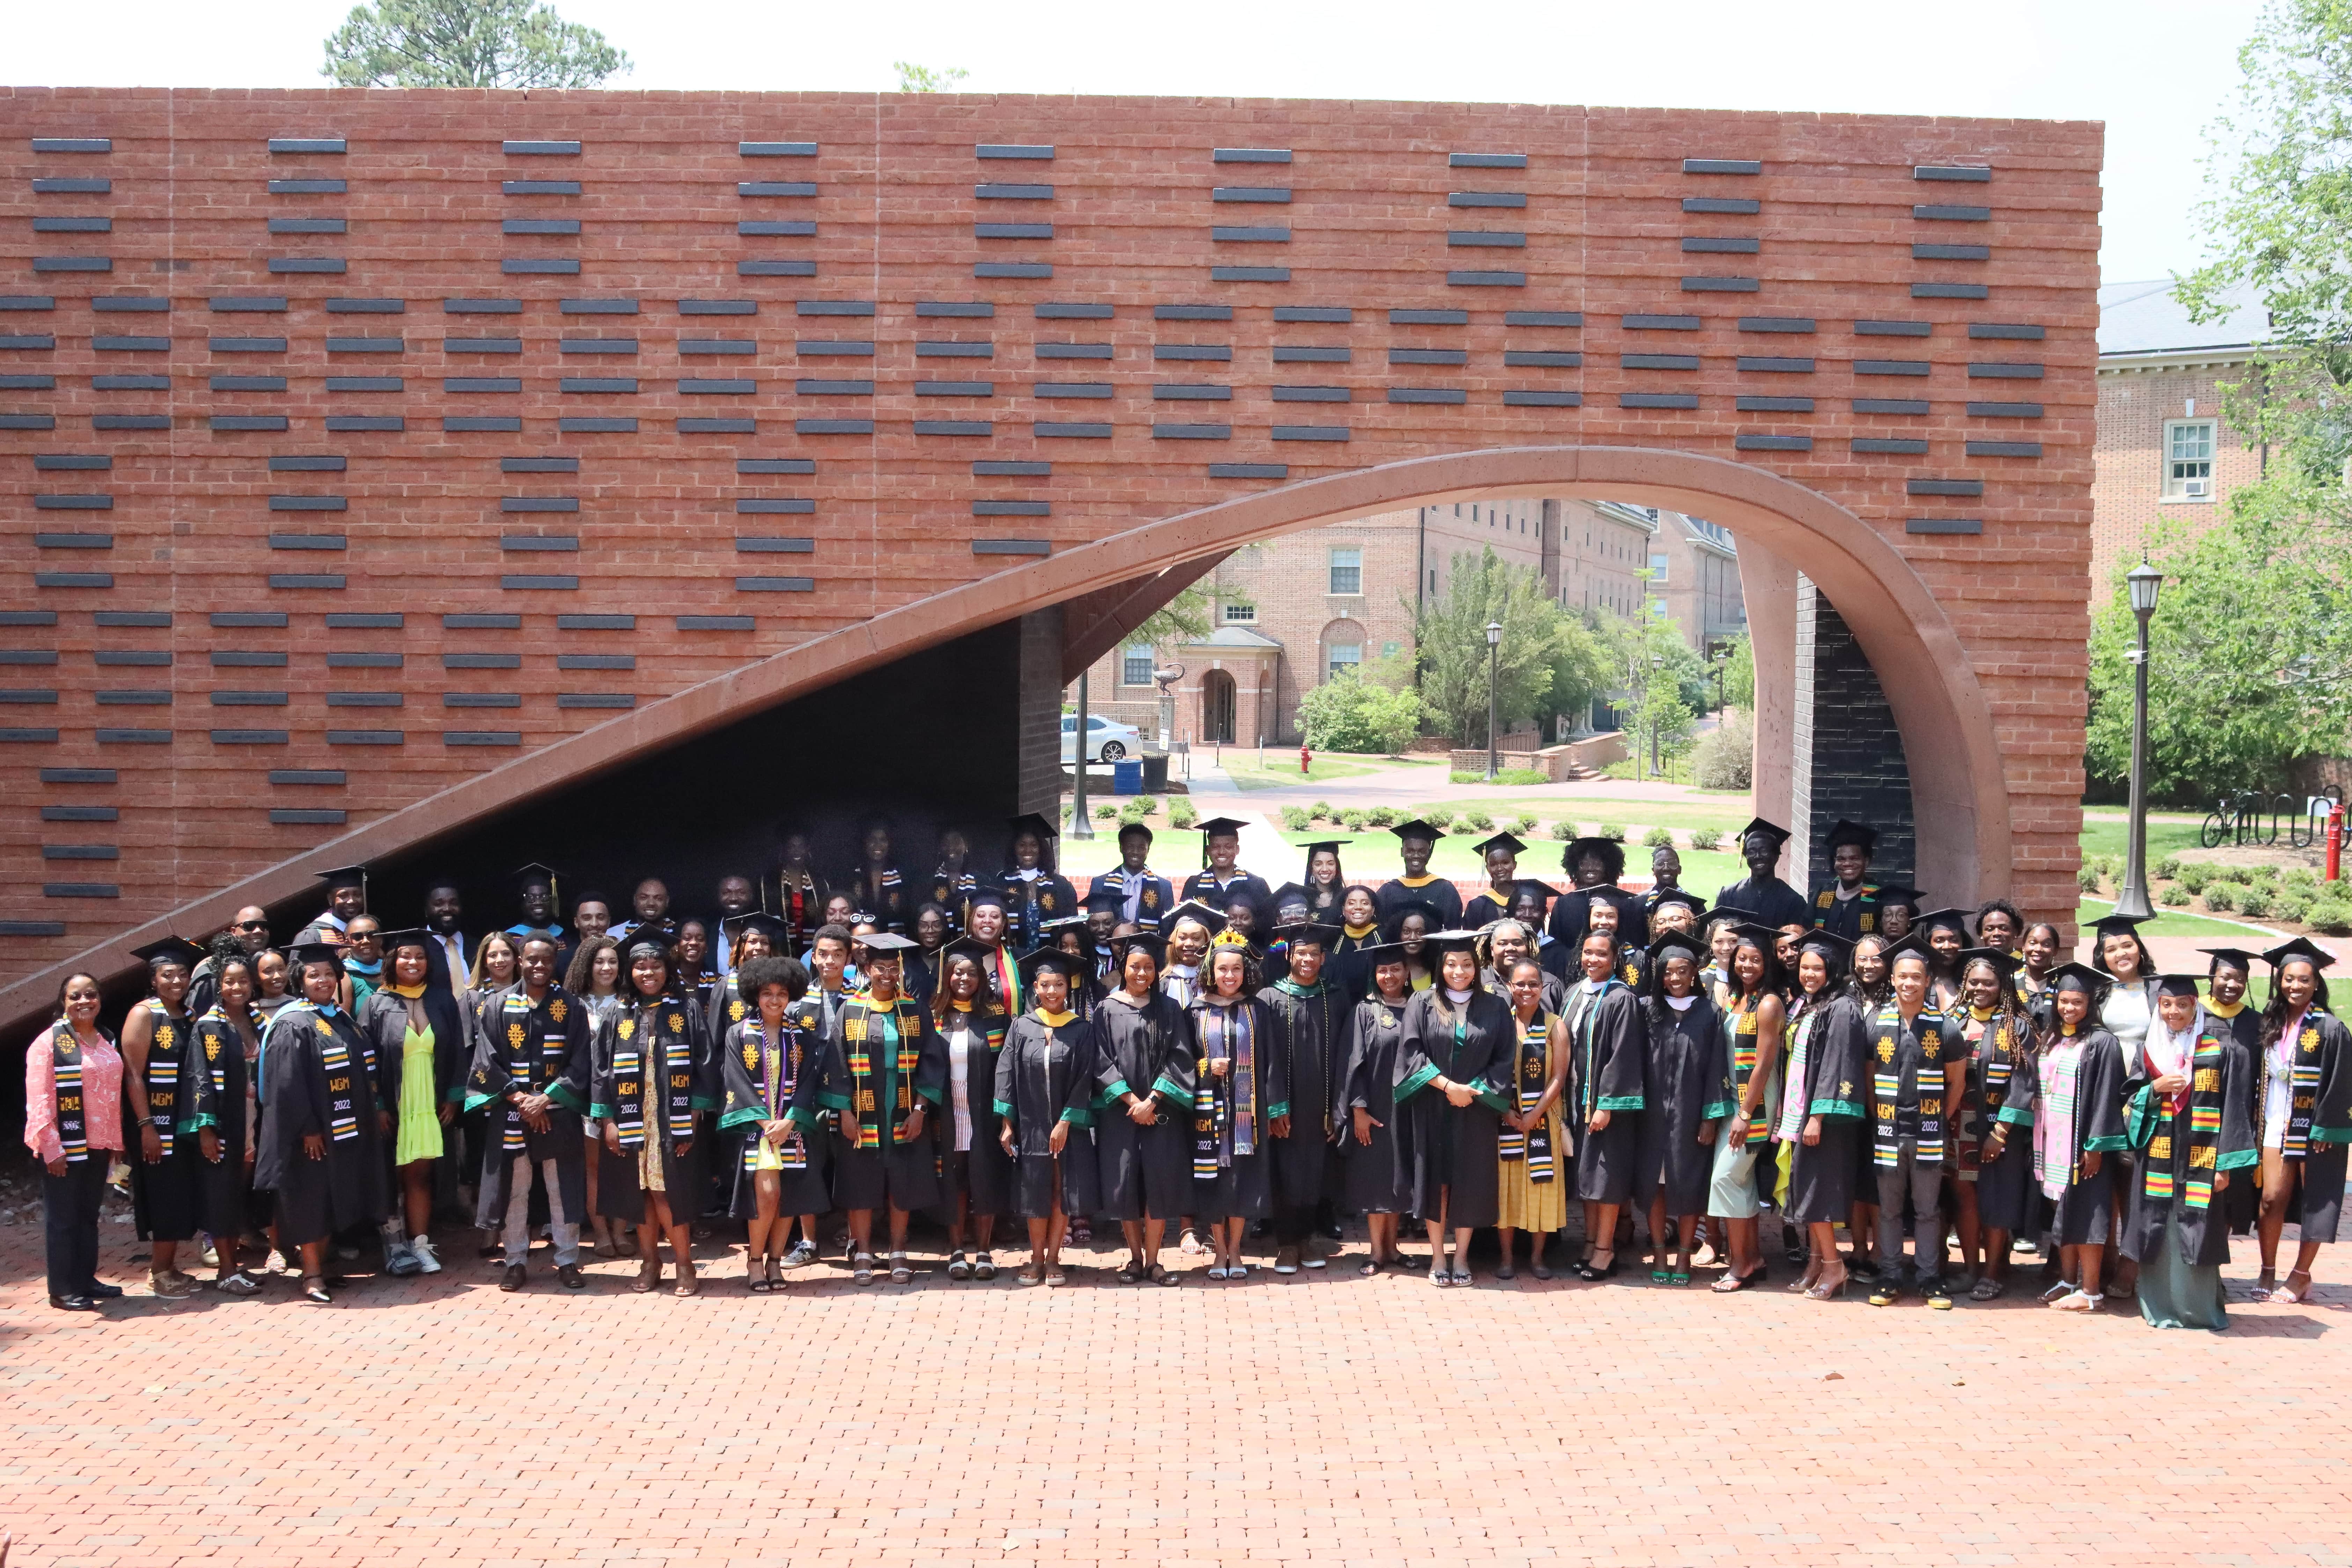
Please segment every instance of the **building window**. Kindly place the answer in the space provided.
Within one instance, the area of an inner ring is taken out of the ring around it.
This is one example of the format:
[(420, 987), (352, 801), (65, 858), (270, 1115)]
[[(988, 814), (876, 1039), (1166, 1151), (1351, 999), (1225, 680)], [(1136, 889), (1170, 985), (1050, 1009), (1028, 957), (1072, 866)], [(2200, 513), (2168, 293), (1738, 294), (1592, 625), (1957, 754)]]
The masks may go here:
[(1334, 679), (1343, 674), (1356, 672), (1362, 661), (1362, 648), (1360, 644), (1349, 643), (1335, 643), (1328, 647), (1326, 663), (1326, 679)]
[(1223, 606), (1223, 618), (1226, 625), (1255, 623), (1256, 607), (1254, 604), (1227, 603)]
[(1649, 558), (1651, 574), (1650, 586), (1654, 589), (1664, 586), (1668, 579), (1668, 557), (1662, 553), (1652, 553)]
[(1361, 594), (1362, 550), (1354, 546), (1330, 549), (1328, 567), (1328, 594), (1335, 595), (1356, 595)]
[(2166, 462), (2162, 494), (2166, 500), (2213, 500), (2212, 464), (2216, 421), (2209, 419), (2168, 421), (2165, 429)]
[(1152, 684), (1155, 664), (1153, 648), (1149, 645), (1138, 645), (1125, 648), (1122, 658), (1121, 684), (1131, 687), (1143, 687)]

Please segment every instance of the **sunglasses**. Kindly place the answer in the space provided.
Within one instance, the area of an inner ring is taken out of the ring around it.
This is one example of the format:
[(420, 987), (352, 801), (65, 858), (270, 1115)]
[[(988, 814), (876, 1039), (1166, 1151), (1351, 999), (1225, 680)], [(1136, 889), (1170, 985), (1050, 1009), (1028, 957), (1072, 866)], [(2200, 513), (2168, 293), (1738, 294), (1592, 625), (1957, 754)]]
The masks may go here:
[(232, 929), (242, 931), (265, 931), (268, 929), (266, 921), (256, 921), (236, 922)]

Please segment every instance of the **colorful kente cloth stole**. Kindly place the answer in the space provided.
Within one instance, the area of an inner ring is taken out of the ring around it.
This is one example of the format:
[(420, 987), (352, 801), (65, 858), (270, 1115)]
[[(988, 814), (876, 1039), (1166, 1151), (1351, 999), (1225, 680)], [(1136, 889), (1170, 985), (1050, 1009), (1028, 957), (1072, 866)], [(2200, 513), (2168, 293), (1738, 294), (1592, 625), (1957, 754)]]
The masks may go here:
[(1905, 1030), (1899, 1009), (1891, 1002), (1879, 1010), (1872, 1023), (1874, 1084), (1874, 1165), (1892, 1169), (1899, 1163), (1901, 1140), (1916, 1139), (1915, 1162), (1925, 1164), (1941, 1163), (1945, 1155), (1944, 1055), (1948, 1026), (1939, 1015), (1923, 1009), (1910, 1032)]
[[(1555, 1016), (1539, 1011), (1537, 1016), (1521, 1026), (1514, 1054), (1515, 1109), (1523, 1114), (1532, 1111), (1542, 1098), (1549, 1078), (1549, 1039)], [(1506, 1162), (1525, 1161), (1529, 1183), (1547, 1184), (1554, 1178), (1557, 1163), (1549, 1115), (1523, 1134), (1504, 1124), (1496, 1133), (1499, 1158)], [(1457, 1025), (1457, 1035), (1466, 1034), (1466, 1026)]]
[(356, 1092), (350, 1050), (345, 1042), (325, 1016), (320, 1016), (314, 1021), (321, 1037), (319, 1049), (329, 1098), (329, 1136), (335, 1142), (351, 1141), (358, 1137)]
[[(1247, 1005), (1226, 1006), (1205, 1001), (1194, 1003), (1197, 1045), (1193, 1173), (1197, 1180), (1214, 1180), (1222, 1171), (1230, 1168), (1235, 1156), (1254, 1156), (1257, 1133), (1257, 1069), (1254, 1024)], [(1231, 1063), (1226, 1078), (1220, 1081), (1210, 1073), (1208, 1062), (1226, 1058)]]
[(2307, 1153), (2321, 1076), (2320, 1035), (2315, 1021), (2319, 1010), (2315, 1007), (2305, 1012), (2290, 1054), (2290, 1112), (2282, 1153), (2285, 1158), (2302, 1158)]
[[(1731, 1036), (1732, 1101), (1735, 1109), (1745, 1100), (1747, 1089), (1755, 1073), (1759, 1058), (1757, 1008), (1761, 999), (1761, 993), (1739, 1000), (1730, 1020)], [(1769, 1134), (1769, 1111), (1761, 1097), (1748, 1119), (1748, 1140), (1759, 1148)]]
[(851, 1110), (856, 1125), (855, 1147), (863, 1150), (881, 1148), (882, 1099), (892, 1100), (892, 1145), (904, 1142), (897, 1124), (913, 1107), (913, 1077), (919, 1060), (920, 1022), (919, 1005), (905, 996), (886, 1005), (864, 996), (845, 1005), (842, 1019), (845, 1060), (852, 1080)]
[(2165, 1114), (2149, 1140), (2142, 1158), (2144, 1196), (2160, 1202), (2169, 1202), (2178, 1192), (2187, 1208), (2201, 1211), (2210, 1207), (2222, 1121), (2222, 1047), (2219, 1037), (2209, 1032), (2197, 1036), (2189, 1065), (2189, 1086), (2184, 1097), (2188, 1111), (2189, 1155), (2184, 1179), (2176, 1169), (2175, 1136), (2184, 1096), (2168, 1095), (2161, 1103)]
[(83, 1058), (81, 1047), (69, 1025), (60, 1022), (52, 1029), (53, 1077), (58, 1133), (65, 1160), (70, 1163), (83, 1162), (88, 1155), (83, 1083)]
[(160, 1001), (152, 999), (144, 1005), (153, 1016), (151, 1047), (144, 1076), (146, 1084), (150, 1121), (158, 1131), (163, 1154), (167, 1158), (174, 1152), (178, 1116), (181, 1038), (179, 1028)]

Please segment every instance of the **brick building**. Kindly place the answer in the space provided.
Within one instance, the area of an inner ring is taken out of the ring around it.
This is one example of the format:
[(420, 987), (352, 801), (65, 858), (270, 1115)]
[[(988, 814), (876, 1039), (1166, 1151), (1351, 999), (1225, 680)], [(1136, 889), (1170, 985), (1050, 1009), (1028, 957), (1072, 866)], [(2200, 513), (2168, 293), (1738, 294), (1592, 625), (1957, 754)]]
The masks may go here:
[(2105, 285), (2100, 289), (2098, 404), (2090, 585), (2094, 611), (2113, 595), (2117, 574), (2135, 563), (2157, 529), (2169, 524), (2199, 529), (2222, 515), (2221, 504), (2235, 487), (2260, 478), (2267, 454), (2247, 443), (2225, 418), (2219, 384), (2241, 379), (2252, 345), (2266, 328), (2265, 313), (2249, 294), (2220, 322), (2192, 323), (2167, 279)]

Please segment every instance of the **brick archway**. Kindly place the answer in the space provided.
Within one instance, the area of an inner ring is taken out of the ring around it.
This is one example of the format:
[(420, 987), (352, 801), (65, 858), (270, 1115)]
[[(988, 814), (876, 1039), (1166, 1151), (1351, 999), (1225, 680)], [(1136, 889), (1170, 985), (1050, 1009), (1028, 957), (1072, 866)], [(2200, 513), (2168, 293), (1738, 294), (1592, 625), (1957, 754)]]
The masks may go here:
[(1543, 446), (1464, 451), (1397, 462), (1277, 488), (1206, 508), (1149, 520), (1035, 563), (997, 573), (736, 669), (464, 782), (205, 897), (0, 991), (0, 1019), (20, 1020), (47, 1004), (60, 978), (72, 968), (125, 969), (128, 948), (169, 931), (217, 929), (243, 903), (270, 904), (305, 890), (322, 868), (383, 858), (475, 825), (495, 814), (847, 677), (1007, 618), (1137, 581), (1276, 534), (1365, 512), (1484, 495), (1560, 495), (1638, 500), (1708, 516), (1783, 560), (1795, 560), (1843, 611), (1880, 677), (1909, 755), (1918, 826), (1922, 883), (1956, 898), (2011, 890), (2011, 799), (1992, 711), (1958, 633), (1916, 572), (1876, 530), (1818, 492), (1750, 465), (1659, 447)]

